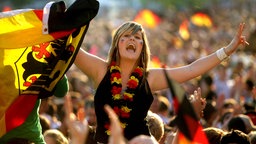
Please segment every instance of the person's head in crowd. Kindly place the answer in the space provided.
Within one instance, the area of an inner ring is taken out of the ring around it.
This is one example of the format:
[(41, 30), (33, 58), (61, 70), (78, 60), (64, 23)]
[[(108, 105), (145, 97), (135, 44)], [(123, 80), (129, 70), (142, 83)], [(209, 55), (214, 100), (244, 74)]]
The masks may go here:
[(238, 114), (240, 115), (235, 116), (229, 121), (228, 125), (228, 129), (229, 131), (233, 129), (236, 130), (236, 129), (241, 131), (245, 133), (246, 134), (250, 133), (251, 131), (256, 130), (256, 127), (251, 120), (249, 116), (242, 114)]
[(43, 135), (44, 135), (45, 142), (48, 144), (69, 144), (68, 139), (61, 133), (62, 132), (56, 129), (49, 129), (48, 131), (47, 129)]
[(225, 131), (219, 128), (213, 127), (206, 127), (208, 128), (204, 128), (203, 130), (208, 140), (209, 144), (219, 144), (222, 137), (225, 133)]
[(256, 131), (252, 131), (248, 134), (251, 144), (256, 144)]
[(227, 98), (229, 99), (225, 99), (223, 104), (223, 108), (227, 109), (232, 108), (233, 108), (237, 105), (237, 101), (236, 100), (232, 98)]
[(202, 96), (206, 98), (207, 101), (216, 101), (217, 99), (217, 95), (215, 91), (214, 93), (214, 85), (212, 76), (210, 74), (207, 74), (203, 75), (199, 82), (200, 86), (202, 90)]
[(156, 109), (157, 109), (155, 113), (159, 115), (163, 121), (165, 125), (166, 124), (169, 122), (170, 118), (170, 111), (171, 105), (167, 97), (166, 97), (162, 95), (159, 95), (155, 98), (158, 100), (156, 100), (158, 104)]
[(203, 111), (203, 118), (205, 122), (204, 125), (204, 127), (207, 127), (212, 126), (215, 119), (218, 114), (218, 111), (215, 105), (214, 106), (214, 102), (210, 101), (207, 101), (206, 105)]
[(50, 128), (57, 129), (59, 128), (61, 124), (59, 120), (58, 113), (58, 109), (57, 105), (53, 99), (53, 97), (49, 97), (44, 99), (43, 100), (42, 98), (40, 107), (39, 112), (39, 114), (44, 116), (49, 120), (50, 124)]
[(159, 117), (156, 113), (152, 113), (151, 111), (149, 111), (147, 117), (146, 116), (147, 122), (147, 124), (151, 135), (158, 141), (160, 141), (164, 134), (164, 123), (160, 116)]
[(79, 92), (83, 98), (85, 96), (88, 94), (88, 77), (78, 70), (70, 70), (68, 75), (69, 77), (69, 82), (71, 86), (70, 91)]
[(48, 104), (48, 108), (46, 112), (48, 114), (52, 117), (56, 117), (57, 113), (57, 106), (53, 101), (52, 99), (49, 99)]
[(244, 62), (241, 60), (239, 60), (235, 65), (233, 68), (232, 74), (235, 75), (233, 74), (237, 75), (235, 74), (239, 75), (243, 75), (243, 73), (245, 66)]
[(230, 130), (232, 131), (228, 132), (222, 136), (221, 141), (220, 139), (220, 144), (251, 144), (249, 138), (249, 136), (241, 131), (239, 130)]
[(255, 108), (253, 103), (244, 103), (243, 106), (245, 112), (243, 113), (251, 113), (256, 112)]
[(94, 97), (92, 95), (88, 95), (90, 96), (86, 97), (84, 106), (85, 112), (85, 117), (88, 122), (89, 125), (92, 126), (96, 126), (96, 117), (94, 103)]
[(256, 111), (254, 110), (249, 111), (245, 112), (245, 115), (249, 116), (251, 119), (254, 125), (256, 125)]
[(221, 64), (216, 67), (218, 71), (217, 70), (218, 78), (218, 79), (222, 81), (226, 80), (227, 76), (227, 69), (228, 69), (227, 65), (223, 64)]
[(168, 113), (171, 106), (170, 102), (169, 101), (165, 96), (160, 95), (158, 96), (159, 102), (159, 106), (158, 110), (160, 113), (163, 112), (167, 112)]
[(233, 117), (234, 113), (234, 110), (232, 109), (227, 109), (220, 117), (220, 124), (222, 125), (227, 124), (229, 120)]
[(227, 98), (229, 99), (225, 99), (223, 103), (221, 108), (220, 113), (222, 115), (228, 111), (232, 111), (234, 112), (234, 116), (235, 115), (239, 114), (243, 112), (243, 109), (241, 105), (233, 98)]
[(71, 99), (71, 100), (73, 104), (73, 109), (74, 113), (78, 113), (77, 112), (81, 105), (83, 105), (82, 102), (84, 101), (81, 101), (81, 97), (82, 97), (81, 93), (76, 91), (69, 91), (69, 92)]
[(246, 83), (245, 87), (247, 91), (248, 90), (250, 92), (251, 92), (254, 86), (254, 82), (250, 79), (248, 79), (250, 78), (246, 79), (245, 85)]
[(49, 119), (47, 119), (47, 117), (43, 115), (39, 115), (40, 122), (42, 129), (42, 133), (43, 133), (47, 130), (51, 128), (51, 127)]
[(151, 136), (145, 135), (139, 135), (131, 139), (128, 143), (131, 144), (159, 144), (155, 138)]

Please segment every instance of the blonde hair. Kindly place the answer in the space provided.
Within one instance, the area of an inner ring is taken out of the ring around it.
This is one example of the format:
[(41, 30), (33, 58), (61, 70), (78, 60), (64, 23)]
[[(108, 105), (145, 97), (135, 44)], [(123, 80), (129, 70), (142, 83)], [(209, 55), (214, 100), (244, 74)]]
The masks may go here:
[(44, 137), (51, 137), (55, 142), (55, 144), (69, 144), (68, 139), (64, 136), (62, 132), (56, 129), (48, 129), (50, 130), (46, 130), (44, 133)]
[(143, 68), (144, 70), (143, 80), (145, 78), (148, 67), (150, 60), (150, 49), (148, 45), (148, 41), (144, 30), (142, 26), (138, 23), (131, 21), (129, 21), (124, 23), (120, 26), (114, 31), (112, 39), (112, 43), (109, 51), (107, 61), (108, 65), (110, 65), (112, 61), (116, 61), (116, 62), (118, 65), (120, 61), (120, 57), (118, 49), (118, 43), (120, 38), (125, 32), (130, 31), (133, 33), (131, 34), (137, 33), (135, 32), (141, 31), (142, 35), (143, 45), (141, 54), (137, 62), (137, 65)]
[(154, 113), (150, 111), (148, 111), (148, 114), (146, 118), (149, 131), (150, 131), (151, 136), (152, 136), (158, 141), (160, 141), (164, 134), (164, 123), (160, 116), (155, 113)]

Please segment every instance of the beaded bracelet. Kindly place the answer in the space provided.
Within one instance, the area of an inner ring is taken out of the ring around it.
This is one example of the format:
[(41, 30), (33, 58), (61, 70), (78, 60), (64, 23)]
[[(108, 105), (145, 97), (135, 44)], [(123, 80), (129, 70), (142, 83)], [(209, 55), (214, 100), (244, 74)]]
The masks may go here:
[(224, 48), (222, 48), (218, 50), (217, 49), (216, 54), (220, 61), (222, 61), (228, 57), (228, 56), (224, 50)]

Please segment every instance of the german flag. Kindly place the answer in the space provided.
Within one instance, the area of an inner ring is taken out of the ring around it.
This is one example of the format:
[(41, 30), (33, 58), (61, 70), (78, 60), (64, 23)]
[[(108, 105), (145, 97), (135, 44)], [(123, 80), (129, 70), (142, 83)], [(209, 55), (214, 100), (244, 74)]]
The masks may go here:
[(161, 63), (159, 57), (155, 56), (153, 56), (150, 63), (150, 67), (153, 68), (160, 68), (161, 67)]
[(51, 2), (45, 5), (44, 9), (40, 10), (28, 9), (14, 10), (0, 13), (0, 80), (1, 78), (0, 87), (0, 138), (5, 134), (13, 129), (22, 125), (34, 108), (37, 103), (37, 99), (49, 97), (53, 95), (56, 85), (63, 77), (65, 73), (72, 64), (79, 49), (82, 43), (89, 26), (90, 21), (98, 14), (99, 2), (95, 0), (77, 0), (67, 9), (63, 1), (57, 2)]
[(176, 115), (175, 122), (176, 123), (179, 130), (178, 135), (178, 143), (181, 144), (207, 144), (209, 143), (207, 138), (200, 123), (192, 106), (192, 105), (188, 99), (185, 91), (181, 86), (181, 85), (174, 81), (169, 78), (165, 69), (164, 70), (164, 71), (169, 88), (172, 95), (173, 100), (174, 104), (174, 110)]
[(189, 26), (189, 21), (188, 20), (184, 20), (179, 27), (179, 35), (180, 35), (182, 39), (187, 40), (190, 38), (190, 34), (188, 26)]
[(210, 16), (204, 13), (200, 12), (197, 12), (199, 13), (194, 13), (196, 14), (192, 15), (190, 19), (193, 24), (200, 27), (204, 27), (211, 28), (213, 24), (212, 25), (212, 20)]
[(146, 27), (150, 28), (154, 28), (161, 22), (161, 18), (155, 13), (152, 11), (148, 9), (144, 9), (140, 10), (136, 16), (135, 15), (134, 21), (139, 23)]

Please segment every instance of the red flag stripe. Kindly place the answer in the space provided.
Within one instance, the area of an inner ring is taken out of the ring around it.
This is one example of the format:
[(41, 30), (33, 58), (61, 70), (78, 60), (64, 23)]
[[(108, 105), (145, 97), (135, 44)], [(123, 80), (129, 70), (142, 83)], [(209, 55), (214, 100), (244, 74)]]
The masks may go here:
[(5, 115), (6, 129), (6, 133), (14, 128), (19, 126), (24, 123), (26, 119), (29, 115), (33, 109), (35, 105), (37, 98), (38, 98), (37, 95), (20, 95), (11, 105), (6, 111)]

